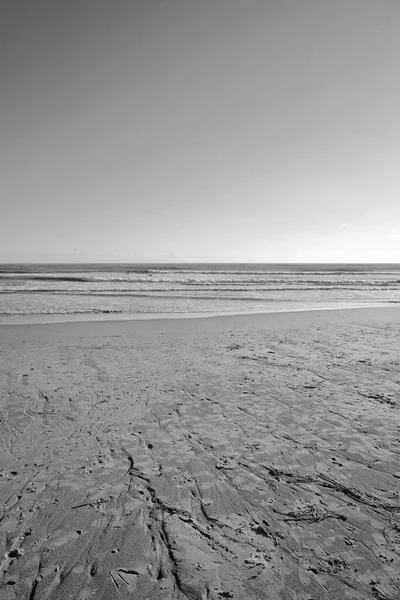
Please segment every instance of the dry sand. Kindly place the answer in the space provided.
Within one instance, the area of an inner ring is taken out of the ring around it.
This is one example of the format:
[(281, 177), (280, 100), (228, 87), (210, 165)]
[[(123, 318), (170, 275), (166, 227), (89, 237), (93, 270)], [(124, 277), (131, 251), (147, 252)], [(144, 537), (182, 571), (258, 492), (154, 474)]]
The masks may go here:
[(297, 599), (369, 598), (388, 599), (400, 598), (400, 429), (399, 406), (400, 362), (400, 309), (394, 308), (167, 321), (82, 323), (0, 327), (0, 600), (90, 599)]

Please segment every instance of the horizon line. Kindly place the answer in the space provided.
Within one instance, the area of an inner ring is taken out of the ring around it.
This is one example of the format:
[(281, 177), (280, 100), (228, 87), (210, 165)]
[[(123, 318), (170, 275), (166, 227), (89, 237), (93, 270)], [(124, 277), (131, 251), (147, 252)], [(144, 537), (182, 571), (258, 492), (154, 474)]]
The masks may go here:
[(114, 261), (110, 262), (106, 261), (91, 261), (83, 262), (48, 261), (44, 262), (0, 262), (0, 266), (43, 265), (74, 265), (78, 266), (83, 265), (142, 265), (146, 266), (153, 265), (400, 265), (400, 262), (371, 262), (351, 261), (347, 262), (343, 261), (329, 261), (315, 262), (309, 261), (301, 262), (283, 261), (285, 262), (267, 261), (262, 262), (254, 261), (247, 262), (235, 261), (226, 262), (198, 261), (179, 261), (175, 262), (169, 261), (152, 261), (134, 262)]

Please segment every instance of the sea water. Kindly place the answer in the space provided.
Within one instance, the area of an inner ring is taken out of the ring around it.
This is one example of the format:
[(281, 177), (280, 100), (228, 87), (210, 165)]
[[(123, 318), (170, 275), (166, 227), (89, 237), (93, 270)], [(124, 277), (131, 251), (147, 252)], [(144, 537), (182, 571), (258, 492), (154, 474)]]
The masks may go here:
[(400, 302), (400, 264), (394, 264), (45, 264), (21, 264), (17, 265), (0, 265), (0, 319), (18, 315), (87, 315), (142, 315), (166, 314), (173, 315), (241, 313), (389, 305)]

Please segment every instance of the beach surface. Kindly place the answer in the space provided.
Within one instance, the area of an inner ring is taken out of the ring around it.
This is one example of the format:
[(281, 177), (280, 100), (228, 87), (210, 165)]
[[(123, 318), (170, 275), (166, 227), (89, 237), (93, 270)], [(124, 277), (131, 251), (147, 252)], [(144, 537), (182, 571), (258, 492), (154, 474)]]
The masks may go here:
[(22, 325), (0, 325), (0, 600), (179, 599), (264, 599), (309, 600), (340, 598), (390, 600), (400, 598), (400, 307), (207, 318)]

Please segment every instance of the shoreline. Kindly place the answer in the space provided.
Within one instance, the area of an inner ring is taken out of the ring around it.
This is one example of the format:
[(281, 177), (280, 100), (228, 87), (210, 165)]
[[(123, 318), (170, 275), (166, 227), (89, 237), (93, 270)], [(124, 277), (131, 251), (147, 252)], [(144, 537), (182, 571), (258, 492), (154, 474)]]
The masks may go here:
[(350, 306), (340, 306), (287, 308), (257, 311), (242, 311), (179, 313), (85, 313), (30, 314), (24, 315), (6, 315), (0, 316), (0, 326), (21, 325), (45, 325), (56, 324), (77, 323), (133, 321), (144, 321), (185, 320), (250, 316), (275, 315), (297, 313), (307, 313), (345, 311), (371, 310), (382, 309), (393, 309), (400, 308), (399, 303), (375, 303)]

